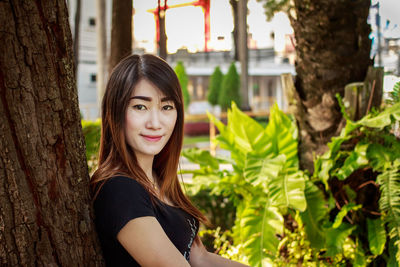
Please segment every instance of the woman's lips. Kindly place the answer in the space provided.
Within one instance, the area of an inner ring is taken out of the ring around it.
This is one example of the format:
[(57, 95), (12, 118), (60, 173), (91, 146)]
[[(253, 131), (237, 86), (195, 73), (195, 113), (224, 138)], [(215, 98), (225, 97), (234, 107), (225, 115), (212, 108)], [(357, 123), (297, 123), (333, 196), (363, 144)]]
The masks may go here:
[(152, 142), (156, 142), (160, 140), (162, 137), (163, 136), (156, 136), (146, 135), (142, 135), (142, 137), (148, 141)]

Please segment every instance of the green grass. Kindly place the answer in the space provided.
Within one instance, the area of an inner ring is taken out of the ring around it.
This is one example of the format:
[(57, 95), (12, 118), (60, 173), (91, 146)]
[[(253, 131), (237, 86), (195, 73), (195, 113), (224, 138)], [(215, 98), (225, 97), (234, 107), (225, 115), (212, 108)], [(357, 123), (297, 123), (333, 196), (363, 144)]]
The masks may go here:
[(192, 136), (194, 137), (188, 136), (184, 136), (183, 143), (183, 145), (189, 145), (201, 142), (209, 142), (209, 136), (207, 135), (203, 136)]

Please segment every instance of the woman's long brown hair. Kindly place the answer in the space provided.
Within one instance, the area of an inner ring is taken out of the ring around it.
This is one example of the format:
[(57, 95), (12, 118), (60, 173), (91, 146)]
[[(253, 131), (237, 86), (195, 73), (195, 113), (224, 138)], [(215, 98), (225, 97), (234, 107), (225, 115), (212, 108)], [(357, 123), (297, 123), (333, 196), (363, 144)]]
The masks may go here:
[(161, 152), (154, 157), (153, 167), (158, 177), (158, 184), (160, 188), (160, 196), (164, 196), (176, 205), (202, 222), (208, 224), (208, 220), (190, 201), (183, 192), (177, 176), (180, 153), (182, 148), (183, 136), (184, 114), (182, 91), (177, 76), (171, 67), (163, 60), (156, 56), (148, 54), (144, 55), (131, 55), (122, 60), (113, 70), (110, 76), (102, 102), (102, 121), (99, 158), (99, 166), (91, 178), (91, 184), (93, 191), (98, 191), (103, 183), (114, 176), (123, 175), (132, 178), (141, 184), (150, 194), (154, 198), (158, 197), (149, 179), (138, 164), (135, 154), (126, 141), (124, 132), (126, 111), (132, 92), (139, 81), (145, 79), (153, 84), (166, 96), (172, 98), (177, 110), (177, 119), (174, 130), (169, 140)]

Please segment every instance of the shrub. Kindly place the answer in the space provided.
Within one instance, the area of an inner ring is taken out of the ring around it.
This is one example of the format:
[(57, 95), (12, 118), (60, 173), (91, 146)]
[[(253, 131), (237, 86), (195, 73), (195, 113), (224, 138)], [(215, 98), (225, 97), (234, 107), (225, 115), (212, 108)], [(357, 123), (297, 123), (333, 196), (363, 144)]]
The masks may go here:
[(240, 95), (240, 78), (237, 72), (234, 62), (232, 62), (226, 75), (224, 76), (221, 87), (221, 91), (219, 95), (218, 102), (221, 107), (222, 110), (227, 110), (231, 105), (232, 101), (235, 102), (237, 106), (240, 106), (241, 102)]
[(89, 170), (90, 174), (96, 168), (98, 160), (98, 154), (100, 141), (101, 131), (101, 122), (100, 120), (94, 121), (96, 122), (83, 120), (81, 121), (82, 125), (82, 129), (85, 140), (86, 146), (86, 156)]
[(184, 108), (187, 109), (189, 105), (190, 101), (190, 95), (188, 91), (188, 77), (186, 73), (185, 68), (182, 61), (178, 61), (178, 62), (174, 69), (180, 83), (182, 89), (184, 104)]
[(218, 104), (219, 96), (221, 89), (222, 81), (224, 76), (219, 67), (220, 66), (217, 66), (214, 71), (210, 78), (209, 89), (208, 95), (207, 98), (209, 103), (213, 106), (217, 105)]

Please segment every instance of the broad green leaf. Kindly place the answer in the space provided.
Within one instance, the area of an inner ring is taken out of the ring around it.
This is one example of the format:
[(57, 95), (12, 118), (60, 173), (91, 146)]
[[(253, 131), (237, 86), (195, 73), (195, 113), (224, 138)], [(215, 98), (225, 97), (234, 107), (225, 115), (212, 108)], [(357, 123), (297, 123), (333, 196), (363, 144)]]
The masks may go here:
[(397, 103), (392, 106), (386, 108), (380, 113), (376, 116), (374, 117), (370, 114), (363, 118), (360, 121), (356, 122), (360, 125), (366, 126), (372, 128), (376, 128), (381, 129), (391, 124), (391, 118), (393, 117), (395, 120), (400, 121), (400, 102), (398, 103)]
[(245, 253), (249, 260), (250, 266), (259, 266), (263, 259), (268, 256), (273, 257), (277, 253), (277, 249), (279, 242), (276, 235), (278, 234), (282, 234), (283, 228), (283, 218), (277, 208), (271, 207), (267, 204), (261, 209), (257, 208), (258, 203), (253, 203), (245, 209), (241, 215), (242, 217), (240, 223), (241, 235), (246, 237), (243, 244)]
[(275, 156), (280, 154), (284, 154), (287, 159), (288, 167), (298, 167), (298, 163), (297, 148), (298, 144), (297, 139), (297, 127), (294, 121), (292, 120), (280, 110), (277, 104), (275, 103), (271, 110), (268, 124), (265, 131), (269, 138), (272, 145), (272, 152)]
[(326, 234), (322, 227), (323, 221), (327, 218), (328, 214), (328, 210), (326, 206), (326, 202), (323, 195), (322, 191), (310, 181), (306, 181), (305, 194), (307, 205), (306, 211), (300, 213), (301, 218), (304, 224), (307, 236), (310, 241), (312, 247), (316, 249), (320, 249), (324, 247)]
[(392, 161), (392, 157), (390, 149), (379, 144), (374, 143), (369, 146), (369, 147), (367, 151), (367, 156), (373, 169), (376, 171), (382, 171), (384, 170), (386, 165)]
[(193, 195), (197, 193), (203, 188), (211, 188), (218, 184), (219, 183), (221, 178), (219, 176), (211, 174), (206, 174), (208, 175), (199, 175), (193, 176), (193, 182), (191, 186), (191, 194)]
[(188, 149), (184, 149), (182, 152), (183, 156), (185, 157), (192, 162), (198, 164), (202, 167), (208, 166), (214, 169), (218, 170), (219, 168), (219, 163), (217, 159), (211, 155), (209, 151), (203, 150), (201, 150), (197, 148), (190, 148)]
[(355, 203), (351, 203), (344, 205), (341, 209), (336, 216), (335, 220), (332, 226), (334, 228), (338, 228), (342, 223), (343, 218), (344, 218), (349, 211), (353, 210), (355, 211), (361, 208), (363, 206), (361, 205), (357, 205)]
[(364, 144), (358, 143), (355, 148), (346, 159), (343, 165), (336, 174), (336, 175), (339, 180), (343, 180), (345, 179), (356, 170), (368, 164), (368, 160), (366, 156), (367, 155), (367, 151), (369, 144)]
[(326, 242), (325, 246), (327, 251), (325, 255), (328, 256), (332, 257), (342, 252), (343, 250), (343, 245), (346, 239), (353, 231), (356, 227), (346, 223), (342, 223), (338, 228), (329, 228), (327, 229), (326, 238)]
[(269, 184), (269, 196), (271, 200), (272, 205), (278, 207), (286, 207), (296, 209), (300, 211), (305, 211), (307, 205), (306, 200), (304, 194), (306, 177), (301, 171), (294, 169), (286, 169), (282, 172), (276, 177), (271, 178)]
[(370, 250), (374, 255), (381, 255), (385, 247), (386, 241), (386, 232), (385, 227), (383, 222), (380, 218), (376, 219), (371, 219), (367, 218), (367, 222), (368, 238)]
[(234, 136), (234, 141), (237, 146), (241, 148), (241, 150), (247, 153), (252, 151), (258, 154), (262, 154), (267, 148), (270, 142), (269, 138), (264, 132), (264, 128), (260, 124), (250, 117), (245, 114), (237, 108), (236, 104), (233, 101), (232, 105), (232, 109), (228, 113), (228, 121), (227, 128)]
[(267, 182), (274, 178), (278, 177), (279, 174), (285, 165), (286, 159), (285, 155), (282, 154), (278, 156), (270, 159), (269, 158), (263, 159), (256, 157), (251, 156), (247, 157), (245, 165), (244, 174), (245, 179), (252, 183), (255, 186), (262, 184), (266, 189), (267, 185)]

